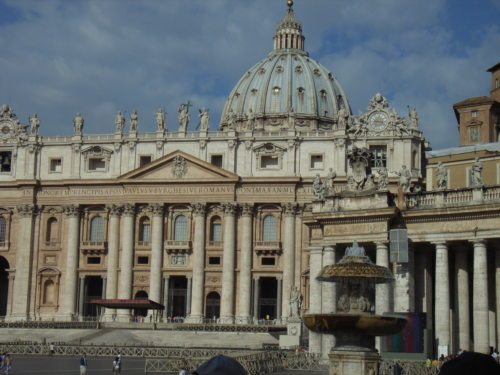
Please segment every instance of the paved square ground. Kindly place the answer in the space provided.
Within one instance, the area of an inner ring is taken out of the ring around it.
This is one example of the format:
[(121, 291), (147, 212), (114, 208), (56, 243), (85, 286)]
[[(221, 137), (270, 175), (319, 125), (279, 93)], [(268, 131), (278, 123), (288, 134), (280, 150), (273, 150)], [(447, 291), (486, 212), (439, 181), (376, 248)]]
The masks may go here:
[[(12, 375), (79, 375), (79, 357), (56, 356), (52, 357), (44, 356), (23, 356), (13, 355), (12, 371)], [(111, 374), (113, 357), (88, 357), (88, 364), (87, 375)], [(144, 366), (145, 360), (142, 358), (135, 358), (123, 357), (123, 362), (122, 375), (144, 375)], [(326, 373), (316, 372), (290, 371), (285, 372), (275, 373), (273, 375), (326, 375)]]

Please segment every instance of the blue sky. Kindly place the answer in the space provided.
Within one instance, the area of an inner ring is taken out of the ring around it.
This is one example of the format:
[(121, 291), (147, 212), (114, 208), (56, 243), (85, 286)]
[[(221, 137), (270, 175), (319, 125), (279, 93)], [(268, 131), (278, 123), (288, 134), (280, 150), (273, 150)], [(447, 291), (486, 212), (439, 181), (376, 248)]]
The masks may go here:
[[(80, 111), (85, 117), (85, 133), (113, 132), (116, 111), (139, 111), (139, 131), (154, 131), (154, 112), (161, 107), (166, 109), (169, 129), (176, 128), (176, 112), (180, 103), (190, 99), (195, 108), (210, 107), (212, 128), (217, 127), (223, 105), (232, 87), (247, 70), (270, 51), (275, 28), (285, 13), (285, 0), (99, 0), (92, 1), (41, 0), (0, 0), (0, 103), (10, 104), (22, 122), (27, 123), (29, 114), (36, 113), (41, 117), (41, 134), (71, 134), (73, 116)], [(355, 114), (365, 110), (370, 97), (377, 92), (384, 94), (395, 108), (406, 115), (408, 105), (415, 106), (419, 112), (423, 130), (435, 149), (457, 145), (458, 135), (452, 104), (468, 97), (489, 94), (489, 75), (485, 70), (500, 61), (500, 0), (295, 0), (296, 17), (302, 21), (308, 53), (334, 73), (346, 93)]]

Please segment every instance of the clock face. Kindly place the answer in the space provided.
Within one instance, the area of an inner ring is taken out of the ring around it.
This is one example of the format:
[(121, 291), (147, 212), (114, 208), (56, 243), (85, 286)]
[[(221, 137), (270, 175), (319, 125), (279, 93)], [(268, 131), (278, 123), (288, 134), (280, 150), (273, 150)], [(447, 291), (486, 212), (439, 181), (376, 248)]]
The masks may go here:
[(385, 129), (388, 123), (388, 117), (386, 113), (384, 112), (376, 112), (372, 114), (371, 114), (368, 121), (369, 121), (370, 128), (375, 131), (381, 131)]
[(10, 125), (4, 123), (3, 125), (0, 125), (0, 137), (5, 138), (10, 136), (11, 134), (11, 126), (8, 126)]

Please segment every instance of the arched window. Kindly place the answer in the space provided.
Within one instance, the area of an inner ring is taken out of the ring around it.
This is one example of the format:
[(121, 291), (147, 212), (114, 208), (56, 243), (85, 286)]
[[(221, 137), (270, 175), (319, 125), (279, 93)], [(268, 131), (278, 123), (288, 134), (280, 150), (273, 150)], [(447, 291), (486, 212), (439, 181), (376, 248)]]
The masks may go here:
[(277, 241), (277, 222), (276, 218), (272, 215), (269, 215), (264, 218), (263, 223), (263, 231), (262, 240), (265, 241)]
[(46, 242), (50, 243), (55, 242), (57, 242), (58, 238), (58, 221), (56, 218), (52, 217), (47, 221), (46, 236)]
[(43, 291), (43, 304), (48, 305), (53, 305), (55, 302), (55, 285), (53, 281), (52, 280), (48, 280), (44, 282)]
[(188, 235), (187, 220), (186, 216), (182, 215), (180, 215), (175, 218), (174, 227), (174, 240), (177, 241), (187, 241), (188, 239)]
[(215, 241), (213, 242), (222, 241), (222, 227), (221, 220), (219, 216), (215, 216), (211, 218), (210, 223), (210, 241)]
[(140, 219), (139, 226), (139, 241), (146, 242), (150, 242), (150, 235), (151, 231), (150, 230), (151, 226), (150, 224), (150, 220), (148, 217), (144, 217)]
[(90, 241), (95, 242), (100, 242), (104, 241), (104, 219), (100, 216), (96, 216), (91, 220), (90, 225)]
[(418, 167), (418, 154), (416, 150), (414, 150), (412, 154), (412, 165), (414, 169), (417, 169)]
[(280, 88), (276, 86), (276, 87), (273, 88), (272, 92), (271, 111), (274, 112), (279, 112), (281, 108), (280, 104), (281, 96), (280, 98), (281, 90)]
[(6, 240), (6, 221), (4, 217), (2, 216), (0, 216), (0, 242), (5, 242)]

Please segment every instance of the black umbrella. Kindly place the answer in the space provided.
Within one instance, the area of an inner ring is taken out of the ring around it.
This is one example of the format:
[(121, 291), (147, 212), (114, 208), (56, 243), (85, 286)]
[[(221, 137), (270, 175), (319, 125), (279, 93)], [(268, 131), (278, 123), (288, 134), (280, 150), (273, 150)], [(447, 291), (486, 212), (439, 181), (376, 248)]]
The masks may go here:
[(500, 375), (500, 365), (489, 355), (473, 352), (464, 352), (455, 358), (444, 363), (441, 368), (439, 375), (468, 375), (472, 374), (483, 375)]
[(199, 366), (197, 370), (192, 374), (203, 375), (247, 375), (247, 372), (239, 362), (232, 358), (224, 355), (217, 355)]

